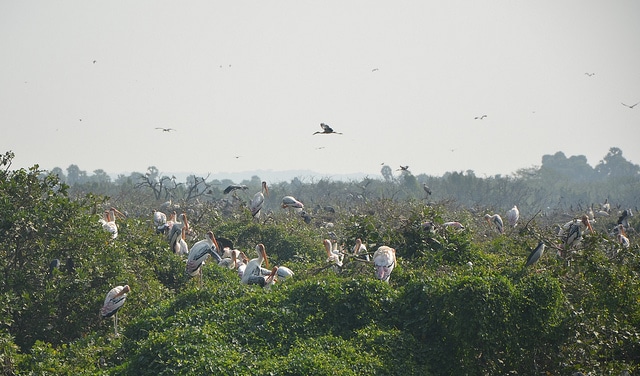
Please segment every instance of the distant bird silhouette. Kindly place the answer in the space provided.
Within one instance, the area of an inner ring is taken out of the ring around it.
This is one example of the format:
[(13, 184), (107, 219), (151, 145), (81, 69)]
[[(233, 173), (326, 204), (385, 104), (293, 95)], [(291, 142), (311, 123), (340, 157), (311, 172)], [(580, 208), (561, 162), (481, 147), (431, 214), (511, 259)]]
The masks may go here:
[(227, 186), (223, 192), (225, 194), (227, 194), (236, 190), (246, 190), (249, 188), (245, 185), (239, 185), (235, 184)]
[(481, 120), (487, 117), (487, 115), (483, 115), (481, 116), (477, 116), (473, 119), (476, 119)]
[(621, 104), (628, 108), (633, 109), (636, 105), (640, 104), (640, 102), (636, 103), (632, 105), (628, 105), (624, 103), (621, 102)]
[(162, 132), (167, 132), (176, 131), (176, 130), (172, 128), (167, 128), (157, 127), (154, 129), (158, 129), (164, 131)]
[(320, 125), (323, 130), (322, 132), (318, 131), (314, 132), (313, 135), (318, 134), (343, 134), (339, 132), (336, 132), (328, 125), (324, 123), (321, 123)]
[(594, 75), (595, 75), (595, 73), (591, 73), (585, 72), (584, 74), (590, 77)]
[(372, 68), (372, 72), (378, 71), (379, 69), (378, 68), (374, 68), (373, 70)]
[(432, 193), (431, 189), (430, 189), (426, 183), (423, 183), (423, 188), (427, 195), (431, 195)]
[(409, 166), (407, 165), (408, 166), (403, 166), (401, 165), (399, 169), (395, 171), (405, 171), (409, 172)]

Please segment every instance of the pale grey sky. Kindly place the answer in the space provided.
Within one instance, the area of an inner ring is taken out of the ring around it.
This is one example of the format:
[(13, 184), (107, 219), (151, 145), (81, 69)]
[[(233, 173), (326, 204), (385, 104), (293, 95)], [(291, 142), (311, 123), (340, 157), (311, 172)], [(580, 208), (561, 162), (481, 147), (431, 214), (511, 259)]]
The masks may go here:
[[(43, 170), (75, 164), (89, 173), (99, 168), (113, 174), (156, 167), (161, 171), (184, 171), (199, 174), (246, 171), (307, 169), (325, 174), (361, 173), (378, 175), (383, 162), (395, 169), (407, 164), (414, 174), (440, 175), (448, 171), (474, 170), (477, 175), (510, 174), (518, 169), (541, 165), (541, 155), (563, 151), (567, 156), (584, 154), (594, 167), (613, 146), (621, 148), (626, 159), (640, 165), (640, 105), (632, 109), (622, 105), (640, 102), (640, 1), (187, 1), (0, 1), (0, 122), (2, 129), (0, 152), (15, 151), (14, 169), (39, 164)], [(344, 135), (312, 135), (325, 122)], [(166, 133), (155, 127), (177, 129)]]

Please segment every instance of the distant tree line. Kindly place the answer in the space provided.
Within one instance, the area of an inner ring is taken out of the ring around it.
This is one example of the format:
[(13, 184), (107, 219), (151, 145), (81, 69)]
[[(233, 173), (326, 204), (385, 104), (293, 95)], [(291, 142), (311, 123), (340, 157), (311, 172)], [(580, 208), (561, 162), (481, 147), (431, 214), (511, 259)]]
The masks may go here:
[[(563, 152), (543, 156), (541, 166), (521, 169), (510, 175), (478, 176), (471, 170), (460, 172), (448, 172), (441, 176), (415, 175), (408, 170), (403, 170), (396, 174), (387, 164), (381, 168), (381, 178), (366, 178), (359, 181), (335, 181), (325, 178), (321, 179), (298, 177), (288, 182), (279, 182), (269, 187), (274, 196), (266, 202), (266, 208), (277, 208), (281, 196), (293, 194), (309, 208), (322, 208), (330, 202), (348, 207), (355, 202), (383, 198), (400, 201), (409, 199), (429, 202), (450, 201), (467, 208), (492, 208), (497, 211), (504, 211), (516, 205), (525, 212), (566, 213), (585, 211), (608, 200), (616, 209), (638, 208), (640, 199), (637, 193), (640, 186), (640, 166), (625, 159), (621, 149), (613, 147), (594, 168), (589, 165), (585, 156), (566, 157)], [(107, 196), (118, 202), (129, 204), (142, 201), (170, 202), (188, 207), (197, 204), (209, 204), (223, 208), (238, 200), (248, 201), (252, 195), (260, 190), (261, 179), (257, 176), (237, 182), (227, 179), (211, 179), (194, 175), (189, 176), (185, 182), (178, 182), (174, 176), (166, 176), (155, 166), (150, 166), (145, 173), (135, 172), (127, 176), (121, 174), (114, 180), (103, 170), (94, 170), (92, 176), (73, 163), (65, 171), (57, 167), (48, 172), (70, 186), (69, 192), (72, 197), (81, 197), (89, 193)], [(224, 195), (223, 191), (229, 184), (242, 184), (248, 187), (247, 191), (236, 195)]]

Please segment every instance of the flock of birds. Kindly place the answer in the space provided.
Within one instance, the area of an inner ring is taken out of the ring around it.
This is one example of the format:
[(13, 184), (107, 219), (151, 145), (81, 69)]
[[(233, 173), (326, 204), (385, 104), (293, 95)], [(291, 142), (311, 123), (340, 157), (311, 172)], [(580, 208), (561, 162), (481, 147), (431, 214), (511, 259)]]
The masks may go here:
[[(218, 266), (236, 270), (242, 284), (257, 285), (267, 289), (280, 279), (285, 280), (295, 274), (292, 270), (282, 265), (270, 267), (269, 260), (264, 244), (260, 243), (255, 246), (256, 257), (251, 259), (243, 252), (235, 248), (230, 240), (216, 237), (211, 231), (207, 232), (205, 238), (196, 242), (190, 248), (187, 242), (187, 234), (191, 233), (186, 212), (179, 215), (174, 211), (168, 218), (163, 211), (153, 210), (153, 222), (157, 233), (165, 235), (170, 248), (174, 253), (185, 257), (185, 272), (191, 276), (199, 278), (199, 286), (202, 286), (202, 270), (206, 262), (211, 258)], [(560, 256), (564, 257), (580, 243), (585, 233), (595, 233), (592, 224), (599, 217), (607, 217), (611, 215), (611, 207), (607, 199), (595, 212), (593, 206), (583, 215), (557, 227), (555, 235), (560, 239), (560, 247), (553, 241), (540, 240), (528, 257), (524, 267), (532, 266), (542, 257), (546, 247), (545, 242), (557, 249)], [(354, 246), (350, 252), (338, 248), (336, 240), (324, 239), (323, 243), (327, 256), (327, 267), (341, 268), (345, 256), (374, 265), (376, 278), (388, 283), (396, 264), (396, 250), (388, 246), (379, 246), (370, 259), (367, 248), (361, 239), (357, 239)], [(117, 336), (117, 312), (123, 305), (131, 288), (127, 285), (115, 287), (108, 292), (100, 312), (102, 318), (114, 317), (114, 329)], [(617, 239), (622, 247), (628, 248), (630, 244), (627, 232), (630, 228), (629, 218), (633, 216), (631, 209), (626, 209), (620, 213), (616, 226), (610, 231), (610, 235)], [(114, 240), (118, 235), (116, 217), (127, 217), (114, 207), (104, 211), (99, 222)], [(269, 194), (268, 184), (263, 181), (259, 192), (255, 193), (248, 206), (254, 219), (260, 218), (265, 199)], [(500, 214), (484, 214), (484, 220), (499, 234), (505, 234), (505, 224)], [(283, 196), (281, 208), (289, 208), (303, 214), (304, 204), (292, 196)], [(520, 212), (515, 204), (506, 214), (507, 225), (513, 229), (519, 224)], [(232, 184), (224, 190), (224, 194), (247, 190), (248, 186)], [(464, 225), (456, 220), (443, 223), (444, 228), (464, 230)], [(435, 227), (434, 222), (428, 221), (422, 224), (423, 230), (434, 231)], [(323, 124), (324, 133), (335, 133), (331, 128)], [(425, 193), (431, 194), (429, 187), (424, 185)], [(409, 166), (401, 166), (402, 170), (407, 170)]]
[[(564, 258), (578, 246), (583, 238), (583, 235), (589, 233), (596, 233), (591, 223), (595, 222), (597, 217), (609, 217), (611, 214), (611, 208), (607, 198), (598, 211), (593, 211), (593, 206), (584, 214), (567, 222), (561, 226), (556, 226), (555, 235), (560, 241), (560, 246), (556, 246), (554, 242), (548, 242), (552, 246), (557, 249), (559, 257)], [(616, 239), (622, 248), (629, 248), (630, 242), (627, 233), (631, 228), (629, 224), (629, 218), (633, 216), (631, 209), (626, 209), (620, 213), (616, 225), (609, 231), (609, 235)], [(525, 268), (534, 264), (542, 257), (546, 247), (545, 241), (540, 240), (538, 244), (530, 253), (526, 261)], [(504, 223), (500, 214), (485, 214), (484, 218), (488, 224), (492, 226), (500, 234), (504, 234)], [(520, 215), (518, 208), (514, 205), (512, 209), (508, 210), (506, 214), (507, 220), (510, 227), (516, 228)]]
[[(186, 258), (185, 263), (185, 272), (193, 277), (198, 277), (200, 286), (202, 286), (202, 271), (205, 264), (211, 258), (218, 266), (236, 270), (241, 283), (248, 285), (257, 285), (267, 289), (279, 280), (285, 280), (293, 276), (294, 272), (286, 266), (278, 265), (270, 268), (268, 256), (264, 244), (260, 243), (255, 246), (256, 257), (250, 259), (244, 252), (234, 248), (230, 240), (217, 237), (209, 230), (203, 239), (196, 242), (190, 247), (187, 243), (187, 234), (191, 233), (186, 212), (178, 216), (175, 211), (168, 217), (163, 211), (153, 210), (153, 222), (157, 233), (165, 236), (171, 251)], [(598, 217), (607, 217), (611, 215), (610, 205), (606, 199), (598, 211), (594, 211), (592, 206), (587, 213), (556, 228), (556, 235), (560, 240), (559, 247), (556, 242), (541, 239), (536, 247), (530, 253), (525, 264), (525, 268), (533, 265), (543, 256), (547, 243), (558, 251), (558, 256), (565, 257), (578, 245), (586, 233), (596, 233), (592, 225)], [(396, 264), (396, 250), (386, 245), (379, 246), (371, 258), (365, 244), (358, 238), (350, 252), (338, 248), (337, 240), (323, 239), (326, 256), (327, 267), (332, 267), (337, 270), (342, 267), (345, 256), (374, 265), (376, 278), (388, 283)], [(114, 317), (114, 330), (117, 336), (117, 312), (124, 305), (127, 295), (131, 290), (128, 285), (114, 287), (108, 292), (100, 312), (102, 318)], [(610, 231), (610, 235), (617, 239), (622, 247), (628, 248), (630, 244), (627, 233), (630, 229), (629, 218), (633, 216), (631, 209), (626, 209), (620, 213), (616, 226)], [(115, 240), (118, 235), (116, 217), (125, 218), (124, 214), (113, 207), (104, 211), (103, 216), (99, 221)], [(254, 219), (259, 219), (265, 199), (269, 194), (267, 183), (262, 181), (261, 190), (254, 195), (249, 204), (249, 208)], [(505, 234), (505, 224), (500, 214), (484, 214), (484, 220), (499, 234)], [(280, 207), (302, 212), (304, 204), (292, 196), (284, 196)], [(512, 229), (516, 227), (520, 218), (519, 210), (515, 204), (506, 214), (507, 225)], [(443, 227), (458, 230), (464, 230), (466, 226), (456, 221), (444, 222)], [(237, 190), (248, 190), (246, 185), (229, 185), (223, 192), (228, 194)], [(434, 231), (435, 227), (434, 222), (428, 221), (422, 224), (423, 230)], [(424, 191), (430, 192), (427, 186)]]
[[(270, 268), (268, 256), (264, 244), (260, 243), (255, 246), (256, 257), (250, 259), (244, 252), (234, 248), (230, 240), (216, 237), (212, 231), (207, 232), (204, 239), (197, 241), (190, 248), (187, 242), (187, 235), (191, 231), (186, 213), (178, 214), (174, 211), (168, 216), (162, 211), (152, 210), (153, 220), (156, 233), (164, 235), (172, 252), (185, 257), (185, 272), (191, 276), (199, 279), (198, 284), (202, 287), (202, 269), (211, 258), (218, 266), (236, 270), (241, 283), (248, 285), (256, 285), (268, 289), (279, 280), (285, 280), (293, 276), (294, 272), (286, 266), (280, 265)], [(396, 250), (388, 246), (380, 246), (370, 258), (366, 248), (361, 239), (357, 239), (350, 256), (367, 263), (374, 264), (376, 278), (387, 283), (396, 264)], [(117, 323), (117, 312), (122, 308), (131, 289), (128, 285), (120, 285), (111, 289), (107, 294), (100, 312), (102, 318), (114, 318), (114, 333), (118, 336)], [(347, 252), (338, 249), (336, 240), (323, 239), (323, 244), (326, 250), (328, 266), (340, 267)], [(124, 214), (112, 207), (104, 212), (103, 218), (99, 220), (105, 231), (111, 233), (112, 240), (118, 237), (118, 231), (116, 220), (117, 216), (124, 218)], [(265, 199), (269, 194), (267, 183), (263, 181), (261, 190), (254, 195), (249, 204), (249, 208), (254, 219), (259, 219)], [(304, 204), (292, 196), (284, 196), (280, 207), (302, 211)], [(244, 185), (230, 185), (223, 191), (226, 194), (239, 190), (249, 189)]]

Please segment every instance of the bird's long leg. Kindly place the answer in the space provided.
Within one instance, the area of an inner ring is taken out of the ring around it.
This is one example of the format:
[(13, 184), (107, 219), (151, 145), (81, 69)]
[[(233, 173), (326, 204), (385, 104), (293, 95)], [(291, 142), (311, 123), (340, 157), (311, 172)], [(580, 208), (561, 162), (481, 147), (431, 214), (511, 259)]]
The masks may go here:
[(118, 313), (116, 312), (113, 317), (114, 317), (114, 332), (115, 336), (118, 336), (117, 324), (118, 320)]
[(199, 272), (199, 288), (202, 288), (203, 284), (202, 266), (201, 265)]

